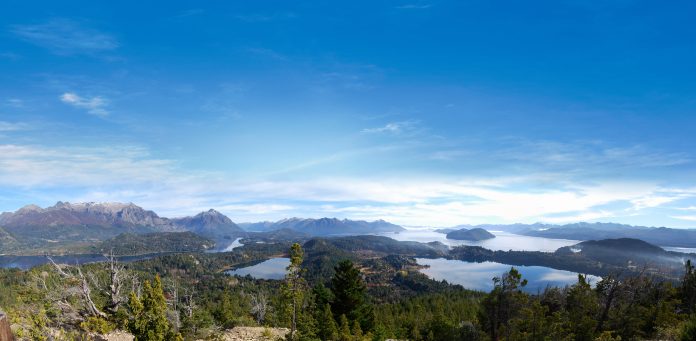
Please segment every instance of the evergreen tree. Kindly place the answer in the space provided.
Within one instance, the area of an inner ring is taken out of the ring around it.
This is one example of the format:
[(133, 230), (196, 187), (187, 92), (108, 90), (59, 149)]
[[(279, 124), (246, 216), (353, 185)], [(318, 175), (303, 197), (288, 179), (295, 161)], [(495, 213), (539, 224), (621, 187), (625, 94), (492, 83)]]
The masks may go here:
[(338, 337), (338, 332), (337, 328), (329, 303), (325, 303), (322, 309), (316, 309), (320, 312), (316, 320), (317, 322), (318, 335), (321, 339), (325, 341), (330, 340), (336, 340)]
[(352, 337), (349, 324), (349, 321), (346, 315), (341, 315), (339, 318), (340, 322), (339, 339), (337, 340), (342, 341), (352, 341)]
[(360, 272), (350, 260), (343, 260), (335, 268), (335, 273), (332, 279), (332, 286), (334, 297), (332, 308), (335, 316), (345, 315), (351, 321), (356, 321), (360, 323), (362, 329), (366, 331), (372, 330), (374, 322), (373, 309), (372, 305), (368, 303), (366, 295), (366, 286)]
[[(313, 333), (313, 327), (314, 323), (312, 315), (304, 311), (307, 291), (307, 284), (302, 275), (303, 270), (301, 266), (304, 256), (304, 252), (298, 243), (294, 243), (291, 247), (290, 252), (290, 263), (286, 269), (287, 271), (282, 288), (283, 297), (286, 302), (285, 307), (285, 313), (290, 322), (291, 331), (288, 335), (289, 339), (297, 340), (309, 337), (308, 333)], [(298, 328), (298, 324), (303, 324), (302, 328)], [(303, 333), (298, 333), (298, 329), (302, 329)]]
[(685, 272), (682, 281), (680, 291), (682, 299), (682, 308), (685, 313), (690, 314), (696, 312), (696, 272), (693, 265), (690, 260), (687, 260), (685, 266)]
[(511, 332), (509, 326), (510, 321), (517, 316), (519, 312), (527, 302), (528, 296), (520, 290), (527, 285), (527, 279), (523, 280), (521, 274), (513, 267), (501, 277), (497, 277), (493, 278), (494, 288), (488, 296), (482, 301), (483, 313), (482, 317), (489, 331), (492, 340), (498, 341), (502, 334), (508, 340)]
[(351, 331), (351, 333), (356, 340), (361, 340), (363, 335), (362, 330), (358, 321), (354, 321), (353, 324)]
[(134, 293), (130, 293), (129, 304), (128, 304), (132, 317), (128, 324), (128, 329), (135, 337), (135, 341), (156, 341), (173, 340), (181, 337), (175, 334), (171, 327), (167, 318), (167, 307), (160, 277), (156, 275), (153, 286), (148, 280), (144, 283), (141, 297), (139, 299)]
[(325, 304), (330, 304), (333, 300), (333, 296), (331, 290), (326, 287), (323, 283), (319, 283), (313, 288), (312, 293), (314, 298), (314, 302), (317, 307), (323, 308)]
[(591, 286), (584, 275), (578, 275), (578, 282), (569, 289), (566, 300), (566, 307), (567, 320), (569, 332), (573, 334), (576, 341), (590, 341), (594, 339), (594, 332), (596, 329), (597, 321), (596, 319), (599, 314), (599, 307), (597, 297)]

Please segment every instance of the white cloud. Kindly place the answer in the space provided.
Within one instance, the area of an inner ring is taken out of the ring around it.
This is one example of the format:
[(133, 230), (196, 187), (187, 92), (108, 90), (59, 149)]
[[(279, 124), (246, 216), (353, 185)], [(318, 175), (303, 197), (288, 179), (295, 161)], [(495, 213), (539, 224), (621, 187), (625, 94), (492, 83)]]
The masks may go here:
[[(305, 180), (288, 180), (233, 179), (223, 173), (190, 172), (180, 169), (175, 161), (153, 158), (145, 149), (132, 146), (113, 146), (81, 148), (16, 145), (0, 145), (0, 187), (13, 189), (20, 193), (56, 193), (52, 200), (86, 201), (131, 201), (166, 216), (181, 216), (214, 207), (237, 221), (278, 219), (290, 216), (306, 216), (311, 217), (332, 216), (370, 220), (383, 219), (406, 225), (445, 226), (465, 223), (564, 222), (600, 219), (610, 220), (671, 202), (671, 198), (683, 198), (694, 195), (691, 190), (667, 189), (650, 182), (608, 182), (569, 187), (559, 176), (554, 189), (538, 186), (538, 179), (533, 176), (505, 177), (427, 177), (391, 179), (379, 178), (330, 177)], [(609, 208), (631, 206), (630, 212), (624, 208)]]
[(108, 102), (103, 98), (99, 96), (96, 96), (89, 98), (82, 97), (72, 92), (66, 92), (60, 96), (61, 101), (63, 102), (79, 108), (86, 109), (89, 114), (97, 116), (104, 117), (109, 115), (109, 113), (106, 109)]
[(11, 30), (14, 34), (23, 39), (34, 44), (48, 49), (54, 53), (61, 55), (84, 54), (92, 54), (98, 52), (113, 50), (119, 47), (119, 44), (115, 38), (109, 35), (93, 29), (85, 27), (72, 20), (59, 18), (50, 20), (46, 23), (34, 25), (14, 25)]
[(7, 132), (25, 130), (28, 128), (27, 124), (23, 123), (17, 123), (2, 121), (0, 121), (0, 132)]
[(671, 218), (682, 220), (691, 221), (696, 221), (696, 216), (694, 215), (685, 215), (687, 216), (681, 215), (683, 216), (671, 216)]
[(16, 98), (9, 98), (8, 100), (7, 98), (6, 104), (7, 106), (15, 108), (23, 108), (24, 106), (24, 101), (20, 99)]
[(413, 131), (417, 123), (416, 121), (408, 120), (410, 121), (393, 122), (387, 123), (385, 126), (373, 128), (367, 128), (362, 130), (363, 133), (383, 133), (398, 134), (409, 131)]

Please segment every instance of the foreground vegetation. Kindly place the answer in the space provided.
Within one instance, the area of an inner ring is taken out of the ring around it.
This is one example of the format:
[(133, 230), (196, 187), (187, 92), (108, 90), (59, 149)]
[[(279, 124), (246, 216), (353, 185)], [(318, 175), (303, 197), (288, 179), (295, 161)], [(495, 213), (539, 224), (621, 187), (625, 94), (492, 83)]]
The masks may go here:
[[(33, 340), (82, 340), (90, 333), (104, 333), (116, 329), (127, 330), (141, 340), (213, 339), (225, 330), (237, 326), (288, 327), (294, 340), (383, 340), (389, 338), (416, 340), (695, 340), (696, 335), (696, 272), (688, 261), (683, 278), (677, 284), (643, 273), (627, 275), (609, 274), (593, 286), (581, 275), (576, 284), (563, 288), (549, 288), (537, 294), (524, 293), (525, 276), (514, 269), (494, 279), (494, 289), (489, 293), (470, 291), (456, 285), (431, 280), (420, 274), (414, 256), (438, 256), (438, 249), (405, 243), (386, 245), (373, 238), (344, 240), (313, 239), (303, 245), (286, 243), (248, 245), (229, 253), (213, 254), (198, 253), (169, 255), (128, 264), (111, 261), (80, 266), (49, 264), (25, 271), (6, 269), (0, 271), (0, 306), (8, 312), (18, 337)], [(285, 256), (291, 259), (284, 281), (262, 280), (227, 275), (221, 270), (266, 259), (272, 256)]]

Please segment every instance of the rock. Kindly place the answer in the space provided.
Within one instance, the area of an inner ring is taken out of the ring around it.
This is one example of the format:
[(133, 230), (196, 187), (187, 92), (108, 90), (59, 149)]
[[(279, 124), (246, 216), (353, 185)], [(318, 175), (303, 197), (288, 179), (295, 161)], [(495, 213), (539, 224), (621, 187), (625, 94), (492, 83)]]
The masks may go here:
[(10, 324), (7, 316), (1, 311), (0, 312), (0, 341), (14, 341), (14, 337), (10, 328)]
[(230, 341), (267, 341), (284, 340), (286, 335), (289, 333), (289, 329), (285, 328), (252, 327), (236, 327), (225, 332), (222, 336), (221, 340)]
[(90, 335), (90, 340), (99, 341), (134, 341), (134, 336), (126, 332), (120, 331), (114, 331), (104, 335), (100, 335), (96, 334)]

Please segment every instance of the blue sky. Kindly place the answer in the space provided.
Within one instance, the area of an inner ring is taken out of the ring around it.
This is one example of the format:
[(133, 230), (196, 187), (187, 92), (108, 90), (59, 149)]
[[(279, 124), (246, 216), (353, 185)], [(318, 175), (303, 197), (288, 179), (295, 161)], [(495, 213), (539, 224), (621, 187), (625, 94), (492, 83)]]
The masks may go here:
[(30, 202), (45, 206), (59, 201), (130, 201), (166, 216), (180, 216), (215, 207), (237, 221), (273, 220), (291, 216), (384, 219), (407, 225), (444, 226), (471, 223), (610, 221), (642, 225), (696, 227), (696, 62), (696, 27), (692, 19), (696, 5), (686, 1), (428, 1), (353, 1), (344, 3), (311, 1), (113, 2), (11, 1), (0, 4), (0, 211), (12, 211)]

